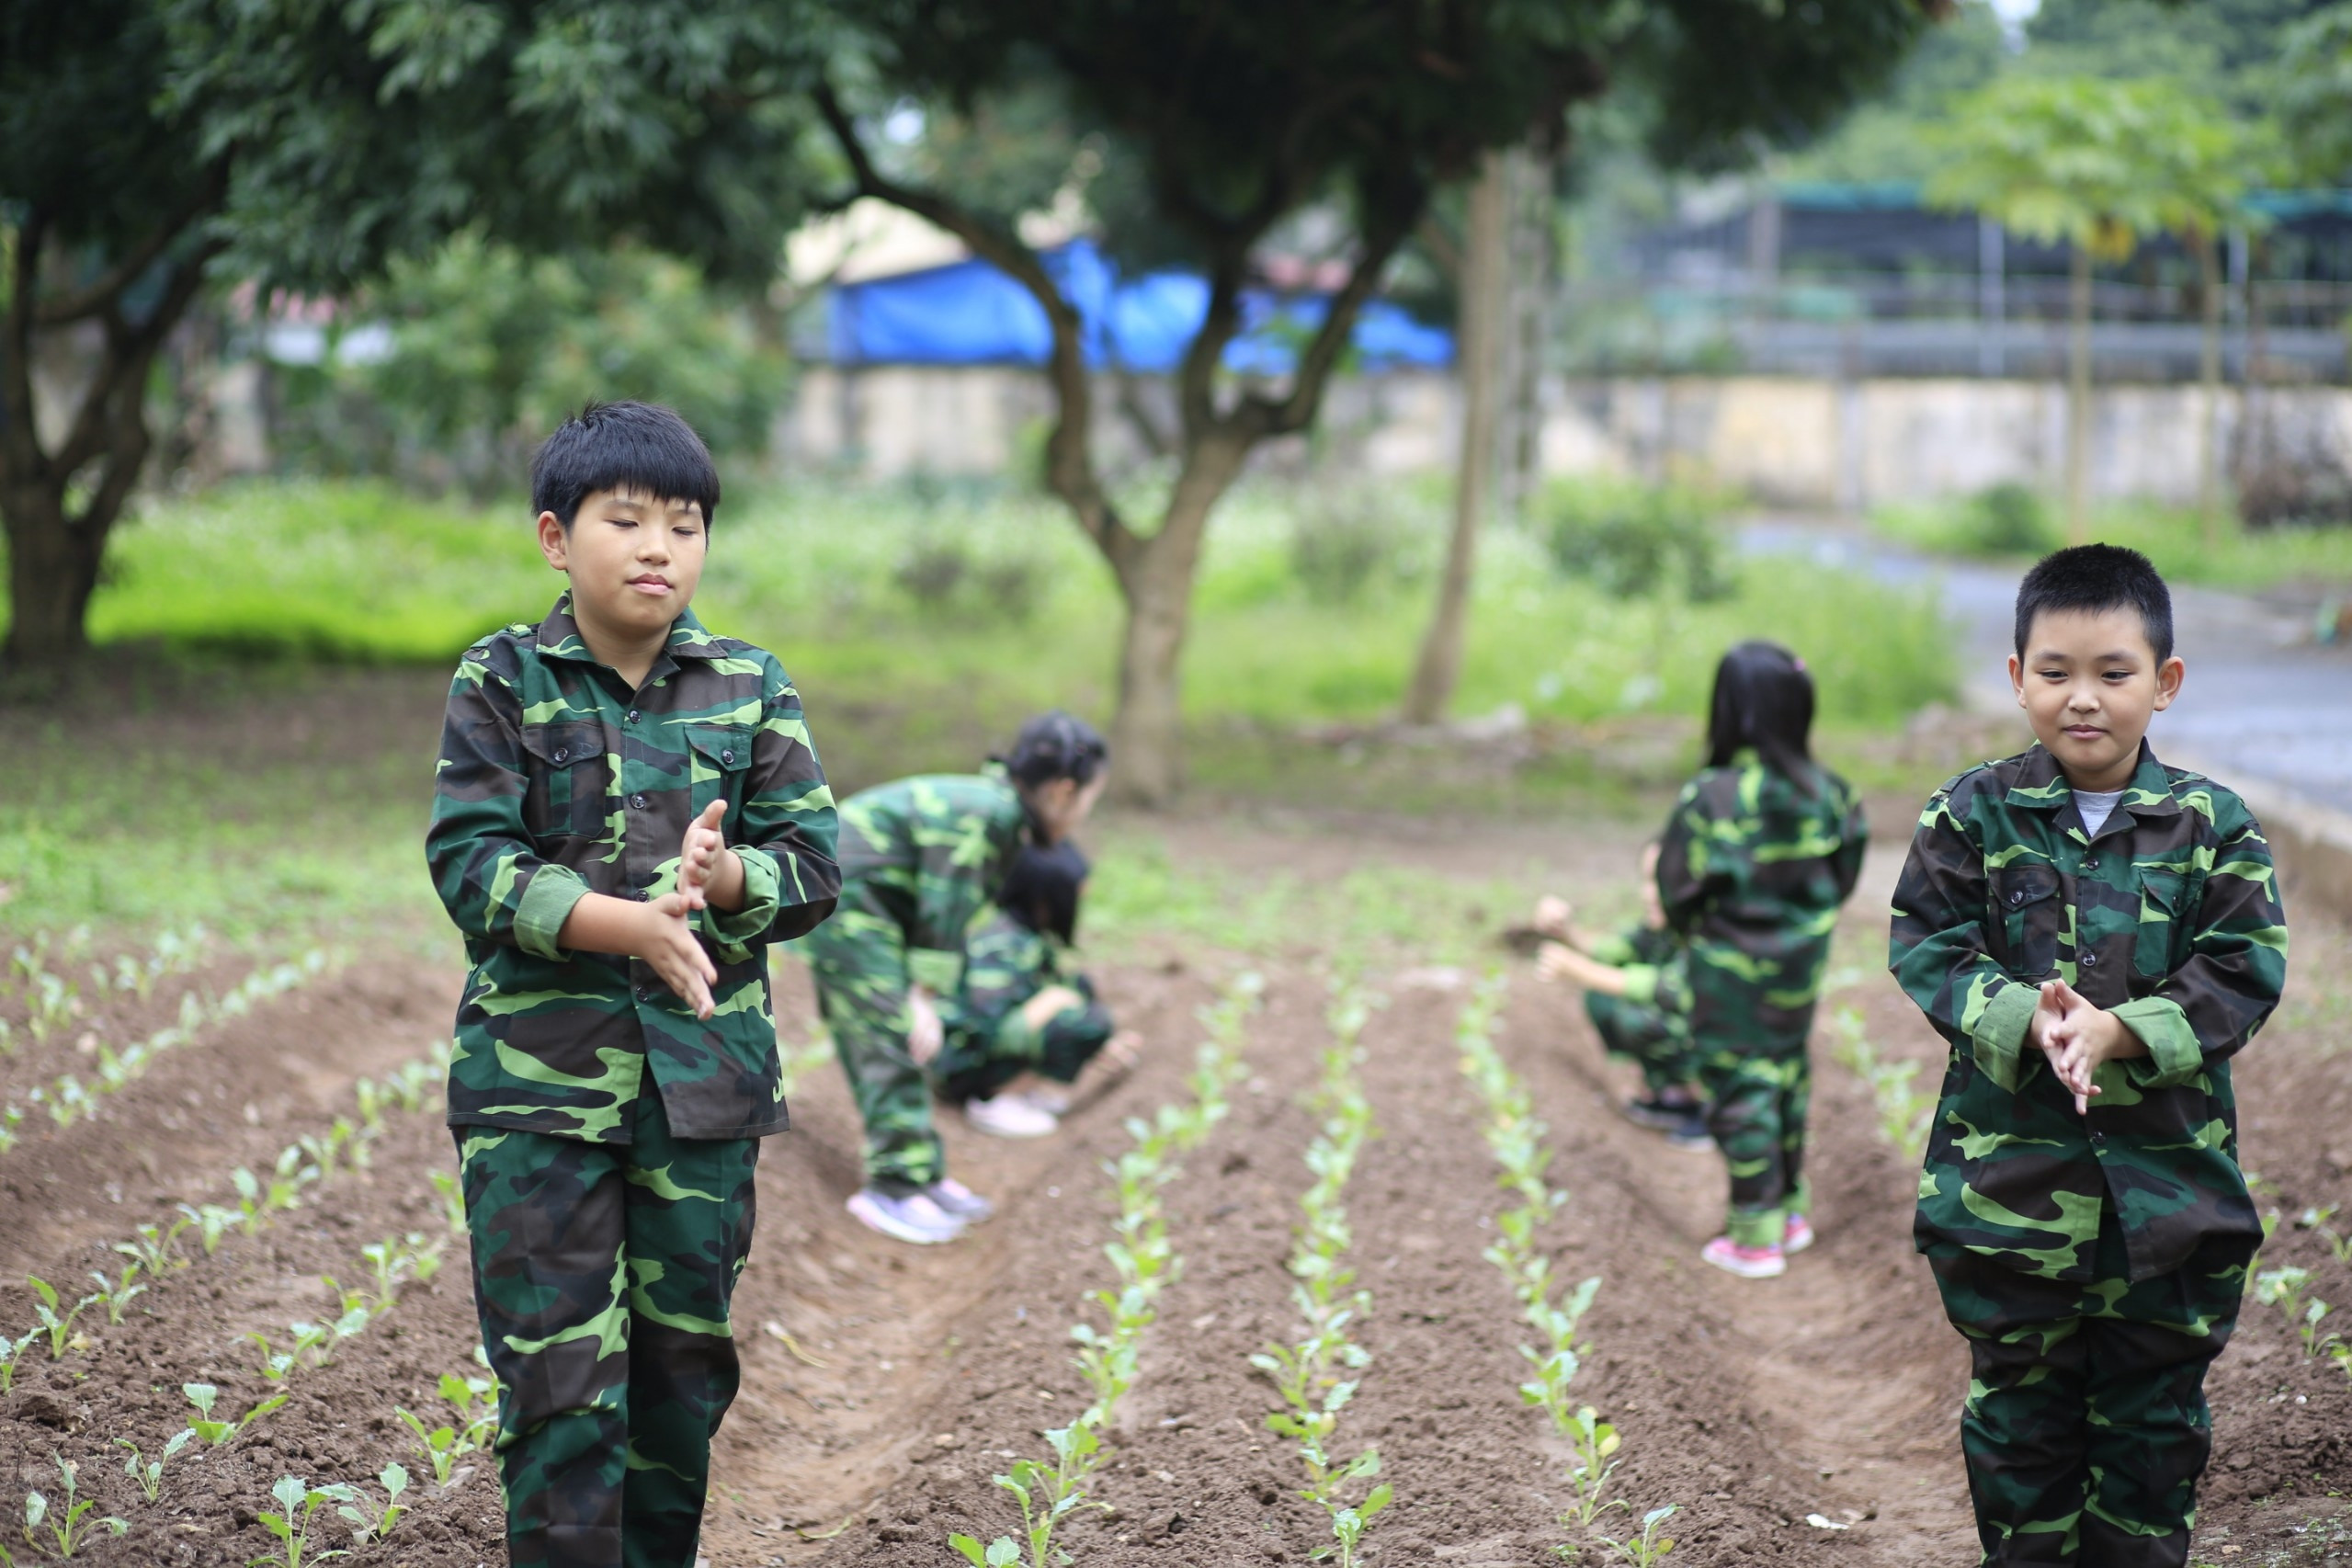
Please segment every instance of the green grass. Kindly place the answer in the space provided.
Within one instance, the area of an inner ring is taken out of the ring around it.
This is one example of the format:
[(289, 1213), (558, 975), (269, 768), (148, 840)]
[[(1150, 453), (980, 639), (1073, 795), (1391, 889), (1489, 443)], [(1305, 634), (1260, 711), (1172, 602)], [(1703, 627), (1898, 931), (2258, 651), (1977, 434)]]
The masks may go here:
[[(697, 610), (710, 626), (773, 647), (821, 712), (824, 704), (885, 705), (897, 713), (979, 714), (992, 726), (1051, 702), (1102, 715), (1110, 704), (1119, 613), (1108, 572), (1056, 506), (1037, 497), (979, 491), (926, 498), (906, 489), (806, 488), (756, 495), (722, 507)], [(540, 616), (562, 584), (539, 560), (518, 505), (493, 513), (419, 501), (366, 484), (248, 483), (158, 506), (121, 534), (91, 620), (100, 641), (157, 639), (184, 649), (359, 662), (442, 664), (491, 626)], [(1590, 582), (1559, 575), (1531, 537), (1499, 528), (1486, 538), (1457, 712), (1476, 714), (1517, 703), (1535, 718), (1585, 722), (1623, 714), (1699, 712), (1721, 649), (1743, 637), (1770, 635), (1795, 646), (1816, 672), (1825, 720), (1884, 724), (1953, 693), (1950, 642), (1926, 597), (1795, 562), (1747, 562), (1736, 596), (1710, 605), (1615, 597)], [(1236, 494), (1213, 526), (1200, 579), (1186, 667), (1187, 718), (1278, 724), (1375, 720), (1393, 710), (1407, 679), (1432, 590), (1425, 574), (1382, 573), (1342, 603), (1316, 597), (1298, 577), (1293, 547), (1301, 494), (1255, 483)], [(1443, 523), (1434, 501), (1419, 500), (1413, 525), (1433, 541)]]
[[(2169, 581), (2255, 592), (2289, 585), (2309, 585), (2334, 590), (2352, 588), (2352, 527), (2320, 528), (2291, 526), (2250, 530), (2230, 517), (2210, 526), (2192, 510), (2142, 504), (2101, 506), (2093, 509), (2090, 532), (2095, 540), (2127, 546), (2145, 552)], [(1884, 506), (1870, 514), (1870, 527), (1886, 537), (1935, 553), (2022, 561), (2028, 557), (1981, 550), (1978, 522), (1969, 498), (1943, 502)], [(2052, 549), (2063, 543), (2062, 524), (2052, 524), (2046, 543)]]

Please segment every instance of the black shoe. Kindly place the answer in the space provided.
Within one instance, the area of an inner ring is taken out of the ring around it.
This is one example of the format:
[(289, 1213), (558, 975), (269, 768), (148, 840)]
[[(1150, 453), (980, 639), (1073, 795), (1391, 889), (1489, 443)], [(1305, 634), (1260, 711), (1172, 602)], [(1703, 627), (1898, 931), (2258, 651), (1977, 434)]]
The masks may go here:
[(1676, 1149), (1711, 1151), (1716, 1145), (1708, 1127), (1703, 1108), (1681, 1108), (1680, 1118), (1676, 1125), (1666, 1131), (1666, 1142)]
[(1623, 1115), (1635, 1124), (1653, 1131), (1670, 1132), (1680, 1129), (1692, 1113), (1692, 1108), (1647, 1097), (1630, 1099), (1622, 1108)]

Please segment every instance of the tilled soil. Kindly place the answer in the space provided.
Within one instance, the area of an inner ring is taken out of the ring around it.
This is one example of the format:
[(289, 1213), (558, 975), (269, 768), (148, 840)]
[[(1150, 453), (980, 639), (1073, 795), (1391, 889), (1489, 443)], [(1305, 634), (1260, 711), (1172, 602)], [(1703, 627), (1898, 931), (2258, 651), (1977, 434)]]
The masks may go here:
[[(1602, 1276), (1577, 1388), (1624, 1436), (1614, 1488), (1635, 1512), (1673, 1502), (1674, 1562), (1972, 1563), (1975, 1554), (1955, 1435), (1966, 1358), (1907, 1239), (1915, 1171), (1878, 1138), (1866, 1090), (1817, 1043), (1813, 1167), (1821, 1242), (1779, 1281), (1739, 1282), (1696, 1261), (1720, 1217), (1721, 1171), (1712, 1154), (1673, 1151), (1615, 1113), (1627, 1079), (1601, 1059), (1574, 997), (1517, 968), (1499, 1040), (1551, 1127), (1553, 1181), (1573, 1196), (1542, 1235), (1563, 1281)], [(947, 1533), (1004, 1534), (1015, 1513), (990, 1478), (1084, 1404), (1066, 1331), (1105, 1281), (1111, 1202), (1099, 1165), (1127, 1144), (1121, 1119), (1179, 1096), (1199, 1030), (1192, 1014), (1244, 960), (1165, 946), (1098, 971), (1109, 1001), (1153, 1045), (1143, 1067), (1036, 1143), (982, 1141), (946, 1117), (952, 1166), (1004, 1211), (956, 1247), (910, 1249), (864, 1233), (840, 1209), (857, 1181), (856, 1122), (836, 1073), (818, 1071), (793, 1098), (795, 1130), (763, 1152), (760, 1235), (737, 1301), (745, 1387), (722, 1434), (705, 1553), (713, 1567), (953, 1563)], [(333, 1312), (326, 1277), (359, 1283), (368, 1242), (447, 1231), (427, 1174), (451, 1163), (437, 1114), (392, 1111), (366, 1171), (343, 1174), (250, 1238), (234, 1233), (134, 1301), (119, 1326), (85, 1313), (80, 1349), (28, 1351), (0, 1410), (9, 1533), (27, 1489), (60, 1495), (52, 1454), (79, 1462), (81, 1489), (131, 1528), (86, 1549), (95, 1564), (242, 1564), (272, 1546), (256, 1519), (278, 1475), (359, 1483), (396, 1458), (415, 1476), (416, 1512), (360, 1562), (444, 1568), (503, 1562), (495, 1484), (479, 1455), (437, 1490), (393, 1407), (448, 1417), (433, 1381), (469, 1369), (476, 1334), (461, 1249), (325, 1367), (293, 1375), (289, 1404), (227, 1446), (175, 1459), (152, 1506), (121, 1471), (120, 1437), (153, 1454), (187, 1416), (177, 1384), (206, 1380), (239, 1412), (272, 1392), (247, 1335)], [(1517, 1396), (1523, 1334), (1504, 1280), (1482, 1256), (1501, 1197), (1451, 1043), (1465, 976), (1402, 956), (1369, 978), (1391, 997), (1367, 1031), (1363, 1080), (1380, 1127), (1346, 1194), (1359, 1280), (1373, 1304), (1354, 1335), (1373, 1356), (1336, 1439), (1342, 1453), (1376, 1443), (1399, 1500), (1369, 1536), (1367, 1561), (1500, 1565), (1553, 1562), (1563, 1455)], [(1286, 1273), (1326, 1000), (1324, 960), (1305, 933), (1295, 949), (1254, 960), (1267, 980), (1232, 1114), (1165, 1193), (1182, 1275), (1166, 1291), (1095, 1496), (1064, 1538), (1082, 1563), (1300, 1562), (1326, 1538), (1294, 1453), (1262, 1426), (1276, 1399), (1248, 1355), (1299, 1330)], [(63, 1282), (121, 1263), (106, 1246), (184, 1202), (227, 1201), (228, 1173), (350, 1111), (350, 1081), (416, 1057), (447, 1028), (455, 973), (387, 962), (324, 977), (169, 1054), (94, 1119), (61, 1132), (36, 1127), (0, 1163), (0, 1267)], [(2253, 1307), (2211, 1381), (2217, 1437), (2197, 1561), (2283, 1562), (2351, 1559), (2352, 1379), (2301, 1352), (2276, 1310)], [(2298, 994), (2240, 1064), (2245, 1154), (2286, 1219), (2265, 1260), (2310, 1267), (2316, 1294), (2352, 1301), (2352, 1274), (2295, 1215), (2352, 1198), (2345, 931), (2308, 916), (2297, 927)], [(1221, 852), (1314, 876), (1401, 856), (1492, 877), (1544, 858), (1569, 880), (1624, 877), (1624, 842), (1597, 831), (1585, 841), (1504, 833), (1419, 846), (1364, 833), (1312, 839), (1230, 836)], [(1936, 1062), (1942, 1047), (1874, 971), (1835, 1000), (1861, 1007), (1880, 1051)], [(1897, 851), (1881, 845), (1847, 922), (1854, 952), (1876, 947)], [(797, 980), (778, 1002), (789, 1033), (809, 1012)], [(12, 1335), (30, 1299), (7, 1290), (0, 1312)], [(313, 1544), (347, 1543), (327, 1509)]]

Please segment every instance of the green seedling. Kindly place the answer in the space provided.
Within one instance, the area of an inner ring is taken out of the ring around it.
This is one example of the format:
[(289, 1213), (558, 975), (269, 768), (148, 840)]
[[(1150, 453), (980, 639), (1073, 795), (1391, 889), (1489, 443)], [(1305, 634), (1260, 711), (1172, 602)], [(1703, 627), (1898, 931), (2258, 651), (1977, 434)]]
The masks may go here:
[(378, 1312), (389, 1309), (397, 1300), (400, 1286), (406, 1281), (429, 1282), (440, 1267), (443, 1244), (437, 1239), (429, 1241), (419, 1233), (411, 1233), (405, 1237), (371, 1244), (362, 1249), (362, 1256), (369, 1263), (376, 1283), (375, 1305)]
[(456, 1461), (476, 1447), (449, 1424), (429, 1428), (426, 1422), (404, 1408), (395, 1407), (395, 1415), (416, 1434), (419, 1451), (432, 1469), (436, 1486), (449, 1486)]
[(1630, 1508), (1623, 1500), (1602, 1502), (1602, 1493), (1618, 1464), (1611, 1457), (1621, 1445), (1614, 1426), (1599, 1419), (1593, 1406), (1580, 1406), (1570, 1418), (1566, 1433), (1574, 1454), (1565, 1474), (1573, 1489), (1574, 1503), (1560, 1517), (1561, 1525), (1587, 1528), (1610, 1508)]
[(1916, 1160), (1924, 1154), (1936, 1102), (1935, 1096), (1919, 1092), (1915, 1085), (1919, 1069), (1918, 1062), (1892, 1062), (1881, 1060), (1868, 1037), (1865, 1021), (1858, 1008), (1848, 1006), (1838, 1008), (1834, 1017), (1840, 1040), (1834, 1052), (1840, 1062), (1865, 1082), (1871, 1093), (1881, 1137), (1908, 1159)]
[(38, 1490), (28, 1494), (26, 1503), (24, 1534), (38, 1547), (47, 1536), (57, 1558), (70, 1560), (90, 1540), (94, 1532), (100, 1528), (117, 1538), (128, 1531), (128, 1520), (107, 1516), (84, 1523), (97, 1506), (94, 1499), (77, 1499), (78, 1468), (74, 1462), (52, 1455), (62, 1482), (63, 1496), (62, 1506), (53, 1506)]
[(61, 1359), (71, 1340), (74, 1322), (84, 1311), (100, 1300), (95, 1295), (83, 1296), (71, 1309), (62, 1308), (58, 1292), (44, 1280), (28, 1276), (28, 1283), (37, 1297), (35, 1310), (37, 1328), (48, 1335), (51, 1360)]
[(388, 1539), (408, 1508), (398, 1501), (410, 1484), (406, 1469), (395, 1462), (387, 1464), (377, 1478), (388, 1497), (380, 1510), (359, 1489), (350, 1487), (352, 1497), (338, 1506), (337, 1513), (355, 1527), (353, 1533), (355, 1547), (363, 1547)]
[[(264, 1356), (264, 1362), (258, 1369), (266, 1381), (281, 1381), (306, 1364), (302, 1358), (305, 1355), (322, 1352), (333, 1338), (331, 1330), (312, 1323), (297, 1321), (290, 1324), (290, 1332), (294, 1337), (284, 1351), (276, 1350), (268, 1337), (256, 1332), (244, 1336), (258, 1345)], [(308, 1364), (313, 1367), (324, 1364), (324, 1357), (320, 1356)]]
[(2333, 1331), (2323, 1331), (2322, 1323), (2335, 1311), (2326, 1301), (2307, 1295), (2311, 1271), (2295, 1266), (2284, 1266), (2261, 1271), (2255, 1278), (2254, 1294), (2260, 1304), (2278, 1308), (2301, 1343), (2307, 1357), (2318, 1357), (2341, 1340)]
[(201, 1246), (206, 1256), (212, 1256), (228, 1229), (243, 1221), (247, 1217), (238, 1210), (210, 1204), (196, 1208), (184, 1203), (178, 1206), (187, 1222), (196, 1225)]
[(161, 1482), (166, 1463), (198, 1437), (193, 1428), (185, 1428), (168, 1440), (156, 1460), (145, 1460), (138, 1446), (129, 1439), (118, 1438), (115, 1444), (130, 1451), (124, 1470), (140, 1487), (146, 1500), (153, 1505), (159, 1497)]
[(235, 1215), (245, 1234), (251, 1236), (256, 1233), (267, 1210), (263, 1187), (248, 1167), (239, 1166), (231, 1171), (231, 1179), (237, 1197)]
[(313, 1164), (305, 1165), (306, 1152), (300, 1143), (283, 1149), (274, 1165), (271, 1178), (262, 1200), (264, 1210), (290, 1211), (300, 1206), (300, 1193), (302, 1187), (320, 1179), (319, 1167)]
[(457, 1432), (467, 1450), (487, 1448), (495, 1439), (498, 1425), (497, 1395), (499, 1385), (494, 1376), (486, 1378), (465, 1378), (445, 1372), (438, 1380), (437, 1392), (458, 1410)]
[(2324, 1243), (2340, 1266), (2352, 1267), (2352, 1234), (2339, 1233), (2330, 1223), (2338, 1211), (2339, 1206), (2332, 1205), (2324, 1208), (2308, 1208), (2297, 1218), (2299, 1227), (2312, 1231)]
[(134, 1261), (123, 1270), (119, 1280), (111, 1280), (103, 1271), (92, 1270), (89, 1275), (98, 1287), (98, 1291), (88, 1300), (104, 1304), (108, 1324), (119, 1324), (131, 1301), (146, 1290), (146, 1285), (135, 1283), (142, 1267)]
[(187, 1218), (172, 1222), (168, 1230), (153, 1223), (140, 1224), (136, 1231), (136, 1241), (113, 1243), (112, 1250), (129, 1257), (152, 1278), (159, 1279), (169, 1270), (186, 1266), (186, 1260), (179, 1256), (177, 1240), (191, 1221)]
[(404, 1063), (388, 1077), (385, 1086), (386, 1091), (404, 1111), (416, 1112), (425, 1109), (437, 1079), (435, 1070), (425, 1063), (412, 1062)]
[(445, 1221), (451, 1233), (460, 1235), (467, 1233), (465, 1206), (461, 1185), (452, 1173), (437, 1169), (430, 1173), (431, 1183), (442, 1204)]
[(226, 1444), (260, 1418), (276, 1411), (287, 1403), (287, 1396), (280, 1394), (266, 1399), (234, 1421), (213, 1420), (210, 1414), (218, 1397), (218, 1388), (207, 1383), (183, 1384), (183, 1394), (199, 1412), (199, 1417), (190, 1421), (190, 1428), (208, 1445), (219, 1447)]
[(270, 1493), (285, 1512), (260, 1511), (258, 1520), (280, 1543), (281, 1551), (248, 1561), (247, 1568), (270, 1568), (280, 1563), (286, 1568), (302, 1568), (303, 1564), (350, 1555), (347, 1551), (335, 1550), (313, 1552), (309, 1548), (309, 1530), (312, 1518), (322, 1506), (356, 1502), (357, 1494), (347, 1485), (336, 1484), (312, 1488), (303, 1480), (290, 1476), (279, 1478)]
[(10, 1392), (17, 1363), (25, 1352), (36, 1344), (36, 1332), (29, 1330), (21, 1337), (14, 1340), (0, 1335), (0, 1395)]
[(22, 1124), (24, 1113), (17, 1106), (10, 1105), (0, 1108), (0, 1153), (4, 1153), (14, 1147), (20, 1138), (16, 1130)]
[(1672, 1538), (1659, 1535), (1659, 1528), (1679, 1507), (1676, 1505), (1666, 1505), (1643, 1515), (1642, 1533), (1626, 1540), (1600, 1538), (1615, 1552), (1638, 1568), (1649, 1568), (1670, 1552), (1676, 1544)]

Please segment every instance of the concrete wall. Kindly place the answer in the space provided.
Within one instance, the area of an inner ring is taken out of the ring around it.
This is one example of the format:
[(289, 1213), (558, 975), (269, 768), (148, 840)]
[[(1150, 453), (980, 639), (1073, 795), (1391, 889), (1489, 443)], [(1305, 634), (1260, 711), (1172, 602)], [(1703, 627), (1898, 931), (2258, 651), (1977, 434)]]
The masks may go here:
[[(1542, 388), (1540, 449), (1545, 472), (1693, 473), (1741, 487), (1767, 504), (1846, 509), (1963, 494), (2007, 480), (2054, 490), (2061, 480), (2065, 426), (2064, 390), (2055, 382), (1971, 379), (1835, 381), (1786, 376), (1553, 381)], [(1050, 415), (1051, 403), (1039, 374), (1016, 369), (880, 367), (849, 371), (812, 368), (778, 436), (798, 460), (850, 467), (870, 475), (996, 473), (1012, 461), (1026, 429)], [(2195, 386), (2117, 385), (2095, 391), (2089, 484), (2095, 497), (2193, 501), (2205, 428), (2202, 392)], [(1328, 393), (1319, 442), (1324, 454), (1372, 473), (1400, 473), (1450, 467), (1460, 416), (1459, 390), (1448, 375), (1413, 373), (1343, 379)], [(2254, 393), (2285, 449), (2352, 455), (2352, 390), (2298, 386)], [(2216, 453), (2225, 471), (2249, 395), (2234, 388), (2223, 390)], [(1097, 392), (1097, 417), (1105, 437), (1131, 453), (1141, 449), (1119, 415), (1117, 389), (1106, 381)], [(1304, 452), (1288, 442), (1267, 459), (1296, 463)]]

